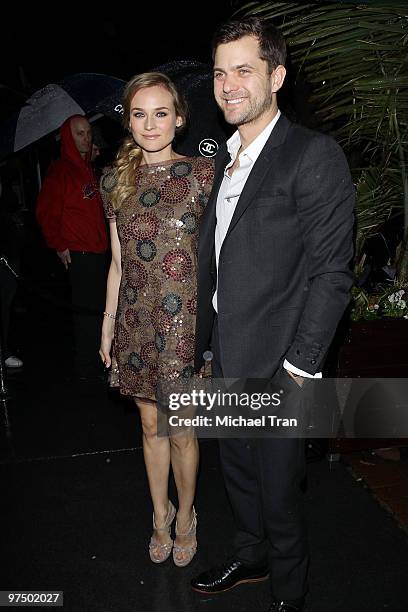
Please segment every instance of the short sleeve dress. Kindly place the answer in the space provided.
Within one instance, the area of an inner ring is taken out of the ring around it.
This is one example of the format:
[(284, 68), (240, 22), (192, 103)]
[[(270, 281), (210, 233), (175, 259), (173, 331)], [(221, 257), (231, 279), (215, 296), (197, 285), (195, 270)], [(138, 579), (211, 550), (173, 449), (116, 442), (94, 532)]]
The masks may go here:
[(116, 171), (108, 169), (101, 178), (101, 190), (106, 217), (111, 221), (116, 221), (121, 250), (122, 276), (119, 292), (112, 357), (111, 386), (118, 387), (123, 395), (155, 400), (158, 381), (173, 381), (180, 377), (190, 378), (194, 373), (194, 340), (196, 305), (197, 255), (199, 222), (210, 193), (214, 175), (214, 161), (206, 158), (185, 157), (174, 160), (140, 166), (137, 171), (137, 193), (124, 202), (116, 214), (110, 202), (110, 194), (116, 183)]

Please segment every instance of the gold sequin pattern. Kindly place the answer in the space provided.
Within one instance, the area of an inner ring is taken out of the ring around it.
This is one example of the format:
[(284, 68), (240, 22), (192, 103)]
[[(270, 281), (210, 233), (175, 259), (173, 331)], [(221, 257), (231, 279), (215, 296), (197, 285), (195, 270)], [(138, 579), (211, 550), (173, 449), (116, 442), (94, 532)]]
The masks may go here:
[(115, 218), (121, 247), (122, 269), (112, 362), (111, 386), (119, 386), (121, 394), (155, 399), (158, 382), (192, 376), (193, 370), (197, 261), (197, 243), (200, 217), (211, 190), (214, 173), (213, 159), (187, 157), (139, 167), (137, 171), (137, 192), (114, 213), (109, 198), (113, 177), (108, 169), (106, 179), (101, 181), (102, 196), (107, 219)]

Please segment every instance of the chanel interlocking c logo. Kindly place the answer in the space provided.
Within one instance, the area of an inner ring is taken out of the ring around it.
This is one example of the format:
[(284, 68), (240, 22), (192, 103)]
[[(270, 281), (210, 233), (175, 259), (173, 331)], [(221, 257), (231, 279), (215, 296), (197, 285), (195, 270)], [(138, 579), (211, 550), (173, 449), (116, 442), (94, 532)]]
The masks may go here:
[(210, 138), (207, 138), (202, 140), (199, 144), (199, 153), (205, 157), (214, 157), (216, 154), (218, 150), (218, 144), (215, 140)]

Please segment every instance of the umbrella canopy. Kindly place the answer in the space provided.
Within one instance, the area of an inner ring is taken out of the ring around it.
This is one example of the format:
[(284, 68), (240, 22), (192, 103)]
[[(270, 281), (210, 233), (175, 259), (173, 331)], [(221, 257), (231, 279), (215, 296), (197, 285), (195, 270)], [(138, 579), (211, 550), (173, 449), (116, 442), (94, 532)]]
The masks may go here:
[(74, 114), (79, 114), (83, 115), (95, 111), (97, 104), (110, 96), (115, 92), (122, 92), (125, 82), (118, 78), (102, 74), (90, 73), (79, 73), (67, 77), (58, 84), (51, 83), (36, 92), (25, 102), (24, 106), (0, 127), (0, 156), (3, 157), (9, 154), (20, 150), (59, 128), (68, 117)]
[[(220, 144), (230, 135), (231, 131), (224, 121), (222, 115), (215, 102), (213, 92), (213, 74), (211, 66), (197, 61), (183, 60), (169, 62), (153, 69), (165, 74), (170, 77), (187, 100), (189, 108), (189, 120), (187, 128), (184, 134), (180, 136), (175, 147), (178, 152), (185, 155), (201, 155), (207, 157), (213, 157), (216, 153)], [(118, 121), (123, 121), (122, 91), (118, 90), (97, 105), (96, 110)]]

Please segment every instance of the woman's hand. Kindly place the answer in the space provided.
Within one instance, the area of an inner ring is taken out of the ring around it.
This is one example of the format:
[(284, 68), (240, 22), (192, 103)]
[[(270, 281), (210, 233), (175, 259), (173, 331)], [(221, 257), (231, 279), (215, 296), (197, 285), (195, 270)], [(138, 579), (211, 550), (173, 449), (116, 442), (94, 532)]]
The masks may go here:
[(102, 361), (106, 368), (109, 368), (111, 365), (111, 352), (112, 344), (114, 336), (114, 321), (104, 320), (102, 328), (101, 342), (99, 352)]

